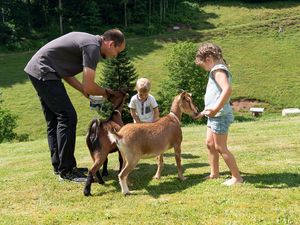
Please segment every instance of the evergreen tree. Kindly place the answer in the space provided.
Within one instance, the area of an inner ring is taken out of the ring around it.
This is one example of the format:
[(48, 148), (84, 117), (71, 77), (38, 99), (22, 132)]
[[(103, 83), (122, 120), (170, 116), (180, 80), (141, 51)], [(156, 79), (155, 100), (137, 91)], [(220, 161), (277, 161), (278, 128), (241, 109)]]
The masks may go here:
[[(182, 90), (192, 93), (193, 103), (200, 109), (198, 110), (203, 110), (204, 104), (204, 98), (205, 90), (207, 82), (207, 77), (206, 72), (195, 64), (195, 57), (197, 49), (195, 44), (191, 42), (183, 42), (178, 44), (174, 45), (173, 49), (168, 57), (167, 66), (170, 73), (169, 75), (169, 79), (164, 82), (161, 86), (161, 90), (158, 94), (159, 97), (158, 102), (161, 114), (164, 115), (170, 112), (170, 108), (173, 100), (176, 95)], [(182, 123), (189, 123), (193, 121), (190, 117), (184, 115), (182, 119)], [(201, 122), (202, 120), (198, 120)]]
[[(123, 108), (122, 114), (122, 118), (124, 123), (132, 122), (132, 120), (127, 103), (130, 99), (135, 93), (134, 89), (135, 87), (135, 83), (138, 77), (136, 70), (131, 62), (129, 57), (127, 55), (127, 49), (123, 50), (116, 58), (106, 60), (104, 67), (102, 71), (102, 76), (99, 83), (101, 86), (113, 89), (113, 90), (117, 90), (121, 88), (126, 88), (129, 95), (129, 97), (125, 104)], [(112, 111), (111, 104), (107, 103), (103, 105), (102, 113), (100, 111), (101, 116), (105, 116), (105, 117), (109, 116)]]

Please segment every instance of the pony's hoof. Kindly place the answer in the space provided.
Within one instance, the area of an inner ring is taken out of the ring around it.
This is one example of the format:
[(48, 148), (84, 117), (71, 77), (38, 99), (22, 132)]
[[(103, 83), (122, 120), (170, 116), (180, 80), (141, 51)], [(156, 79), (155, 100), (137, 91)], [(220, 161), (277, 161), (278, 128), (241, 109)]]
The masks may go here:
[(126, 192), (123, 192), (123, 194), (125, 197), (131, 195), (133, 193), (130, 191)]
[(162, 177), (160, 176), (156, 175), (152, 177), (154, 178), (152, 179), (156, 179), (158, 180)]
[(84, 193), (83, 191), (85, 197), (86, 196), (89, 197), (87, 196), (92, 196), (91, 192), (89, 191), (91, 190), (84, 189)]
[(98, 182), (99, 184), (104, 185), (105, 184), (104, 180), (98, 180)]
[(102, 171), (102, 177), (105, 177), (109, 175), (107, 171)]
[(181, 181), (185, 181), (187, 178), (183, 176), (182, 177), (178, 177), (179, 180)]

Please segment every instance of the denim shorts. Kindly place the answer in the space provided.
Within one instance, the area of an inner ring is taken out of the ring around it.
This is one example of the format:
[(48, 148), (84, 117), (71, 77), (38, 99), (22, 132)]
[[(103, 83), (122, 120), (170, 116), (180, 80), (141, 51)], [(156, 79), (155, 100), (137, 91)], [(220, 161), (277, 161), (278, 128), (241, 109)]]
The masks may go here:
[(207, 126), (211, 128), (212, 132), (218, 134), (227, 134), (228, 132), (229, 127), (232, 122), (233, 122), (234, 118), (233, 114), (229, 113), (230, 114), (223, 115), (216, 117), (209, 117), (207, 121)]

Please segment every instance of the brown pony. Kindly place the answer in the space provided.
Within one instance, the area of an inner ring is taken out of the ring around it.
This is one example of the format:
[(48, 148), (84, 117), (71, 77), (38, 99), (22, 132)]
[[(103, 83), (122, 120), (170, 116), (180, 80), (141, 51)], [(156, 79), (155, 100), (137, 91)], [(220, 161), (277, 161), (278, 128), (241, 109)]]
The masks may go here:
[[(93, 166), (89, 170), (87, 180), (84, 189), (84, 195), (87, 196), (91, 195), (91, 185), (94, 180), (94, 175), (96, 175), (99, 184), (105, 184), (100, 174), (99, 170), (104, 163), (103, 173), (107, 172), (107, 158), (108, 154), (113, 152), (118, 151), (116, 144), (110, 142), (108, 138), (108, 130), (112, 129), (119, 130), (123, 125), (123, 123), (121, 115), (124, 103), (128, 96), (128, 94), (123, 90), (118, 91), (112, 91), (112, 93), (108, 93), (108, 99), (113, 105), (114, 110), (108, 120), (102, 121), (98, 119), (94, 119), (91, 123), (89, 127), (88, 133), (86, 138), (86, 142), (90, 152), (91, 157), (93, 161)], [(120, 152), (119, 153), (120, 170), (122, 167), (123, 161)]]
[(161, 173), (163, 166), (163, 153), (170, 148), (174, 148), (175, 154), (175, 158), (178, 170), (178, 177), (180, 180), (184, 180), (183, 171), (181, 163), (181, 153), (182, 131), (180, 125), (181, 116), (184, 113), (194, 117), (199, 114), (197, 107), (193, 104), (191, 95), (186, 92), (183, 92), (174, 98), (171, 108), (171, 110), (169, 114), (152, 123), (142, 123), (128, 124), (124, 126), (117, 132), (114, 130), (109, 130), (109, 137), (112, 143), (116, 143), (122, 155), (124, 161), (122, 171), (118, 174), (122, 193), (126, 195), (130, 193), (127, 183), (127, 178), (129, 174), (135, 167), (141, 158), (153, 156), (158, 156), (158, 166), (157, 171), (154, 177), (158, 179), (161, 177)]

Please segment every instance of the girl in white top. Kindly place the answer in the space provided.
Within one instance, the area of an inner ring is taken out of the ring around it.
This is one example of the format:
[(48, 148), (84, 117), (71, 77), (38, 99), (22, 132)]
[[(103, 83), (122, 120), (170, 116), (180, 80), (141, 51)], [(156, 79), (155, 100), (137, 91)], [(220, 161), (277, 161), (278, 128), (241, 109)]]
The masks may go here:
[(139, 79), (138, 79), (136, 84), (137, 94), (132, 97), (129, 104), (130, 112), (133, 119), (135, 123), (149, 122), (153, 122), (159, 119), (159, 114), (158, 105), (154, 97), (150, 94), (149, 93), (151, 86), (151, 84), (149, 80), (145, 78), (141, 78)]

